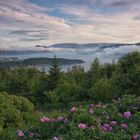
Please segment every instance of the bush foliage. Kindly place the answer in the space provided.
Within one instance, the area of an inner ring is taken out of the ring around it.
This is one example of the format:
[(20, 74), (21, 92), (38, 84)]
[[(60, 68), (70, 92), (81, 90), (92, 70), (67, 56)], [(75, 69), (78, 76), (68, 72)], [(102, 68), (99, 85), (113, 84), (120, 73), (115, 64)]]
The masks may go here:
[(2, 133), (2, 130), (12, 128), (22, 128), (26, 126), (30, 119), (32, 119), (32, 115), (31, 115), (33, 111), (34, 107), (32, 103), (27, 99), (26, 98), (13, 95), (8, 95), (7, 93), (3, 92), (1, 92), (0, 95), (0, 129)]

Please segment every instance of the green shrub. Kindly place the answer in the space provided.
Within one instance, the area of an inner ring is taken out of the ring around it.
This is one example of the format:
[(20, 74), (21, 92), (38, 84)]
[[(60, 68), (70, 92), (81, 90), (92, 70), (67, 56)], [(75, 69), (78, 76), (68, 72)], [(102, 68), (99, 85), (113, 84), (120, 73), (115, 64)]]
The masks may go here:
[[(33, 113), (33, 104), (23, 97), (21, 97), (9, 95), (7, 93), (3, 92), (1, 92), (0, 95), (0, 128), (2, 133), (2, 130), (12, 128), (19, 128), (24, 127), (32, 120), (34, 119), (31, 117)], [(29, 119), (30, 117), (30, 121)]]
[(33, 111), (33, 107), (34, 108), (32, 103), (27, 99), (23, 97), (19, 96), (18, 96), (12, 95), (14, 96), (11, 96), (13, 103), (14, 106), (22, 112), (29, 112)]

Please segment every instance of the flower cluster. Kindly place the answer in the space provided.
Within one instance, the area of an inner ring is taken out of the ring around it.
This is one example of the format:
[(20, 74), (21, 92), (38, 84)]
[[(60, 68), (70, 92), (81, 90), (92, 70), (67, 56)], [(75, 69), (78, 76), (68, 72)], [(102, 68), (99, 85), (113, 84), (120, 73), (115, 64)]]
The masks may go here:
[(102, 130), (108, 132), (112, 132), (113, 130), (113, 129), (109, 124), (105, 124), (102, 126)]
[(126, 123), (122, 123), (121, 126), (123, 129), (127, 129), (128, 127)]
[(132, 115), (130, 111), (126, 111), (128, 112), (124, 112), (124, 115), (126, 119), (129, 119), (131, 116)]
[(44, 117), (40, 119), (41, 122), (45, 122), (46, 123), (50, 122), (50, 119), (44, 116)]
[[(91, 104), (90, 106), (83, 108), (82, 106), (78, 108), (76, 107), (72, 107), (69, 111), (67, 115), (60, 115), (59, 117), (55, 118), (49, 118), (45, 116), (41, 118), (40, 119), (40, 123), (43, 126), (42, 129), (35, 132), (32, 132), (28, 133), (30, 137), (34, 137), (36, 133), (38, 136), (41, 131), (44, 131), (44, 127), (46, 126), (46, 130), (47, 131), (42, 134), (46, 134), (46, 138), (54, 140), (61, 140), (65, 140), (65, 138), (63, 139), (63, 135), (68, 132), (68, 133), (72, 133), (74, 132), (77, 136), (81, 136), (82, 135), (83, 137), (87, 134), (91, 136), (94, 139), (96, 137), (99, 139), (106, 135), (114, 136), (118, 133), (122, 132), (127, 134), (128, 132), (129, 134), (129, 139), (132, 140), (139, 140), (140, 138), (139, 131), (137, 123), (139, 121), (140, 123), (139, 115), (137, 118), (139, 119), (132, 125), (133, 122), (136, 114), (132, 114), (131, 111), (124, 111), (119, 112), (117, 108), (115, 111), (117, 111), (115, 113), (107, 105), (103, 105), (102, 103), (98, 103), (97, 105)], [(19, 138), (22, 138), (26, 136), (25, 132), (21, 130), (19, 130), (17, 134)], [(51, 132), (54, 133), (50, 135), (47, 132)], [(132, 126), (135, 127), (135, 129), (132, 129)], [(40, 129), (41, 127), (37, 127)], [(111, 111), (108, 110), (110, 109)], [(74, 138), (77, 139), (79, 138)]]
[(18, 137), (24, 137), (24, 132), (20, 130), (18, 132)]
[[(18, 130), (17, 134), (19, 138), (25, 137), (26, 134), (27, 133), (21, 130)], [(34, 135), (34, 133), (30, 132), (28, 132), (29, 137), (32, 138)]]
[(79, 128), (84, 130), (85, 129), (87, 128), (86, 124), (82, 123), (78, 124), (78, 126)]
[(77, 108), (76, 107), (72, 107), (70, 110), (70, 112), (77, 112)]
[(111, 121), (110, 124), (112, 126), (116, 126), (117, 125), (117, 121)]
[(57, 122), (62, 122), (67, 123), (68, 121), (68, 119), (62, 116), (59, 117), (55, 119), (53, 118), (50, 119), (50, 118), (44, 116), (43, 118), (40, 118), (40, 121), (44, 123), (48, 123)]

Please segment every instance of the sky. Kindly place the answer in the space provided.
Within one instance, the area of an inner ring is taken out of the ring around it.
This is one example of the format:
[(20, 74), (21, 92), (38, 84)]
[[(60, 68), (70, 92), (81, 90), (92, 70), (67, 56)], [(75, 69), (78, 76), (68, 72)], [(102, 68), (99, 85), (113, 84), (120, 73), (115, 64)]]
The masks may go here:
[(90, 43), (133, 43), (140, 42), (140, 0), (0, 0), (0, 50), (6, 50), (11, 49), (22, 50), (38, 49), (35, 45), (44, 45), (46, 46), (54, 44), (63, 43), (79, 43), (83, 44)]

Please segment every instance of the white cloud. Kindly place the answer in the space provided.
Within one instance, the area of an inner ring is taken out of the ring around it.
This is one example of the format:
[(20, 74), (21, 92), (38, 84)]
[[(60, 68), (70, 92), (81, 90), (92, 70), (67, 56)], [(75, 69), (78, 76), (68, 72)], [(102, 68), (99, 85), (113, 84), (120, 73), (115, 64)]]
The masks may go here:
[(140, 46), (134, 45), (123, 45), (125, 46), (120, 46), (117, 48), (108, 48), (104, 50), (104, 53), (108, 54), (112, 54), (112, 55), (116, 54), (120, 54), (120, 53), (124, 54), (134, 51), (140, 51)]
[[(109, 14), (105, 14), (101, 12), (98, 12), (87, 5), (82, 5), (72, 6), (64, 4), (53, 8), (43, 7), (30, 3), (25, 0), (5, 0), (0, 2), (0, 30), (1, 28), (0, 34), (0, 38), (8, 38), (9, 41), (5, 40), (5, 43), (10, 46), (26, 46), (32, 49), (36, 44), (43, 45), (48, 45), (58, 43), (67, 43), (71, 42), (80, 43), (105, 42), (124, 42), (122, 43), (138, 42), (140, 39), (140, 21), (135, 18), (140, 13), (135, 11), (135, 8), (137, 8), (140, 12), (140, 8), (136, 7), (121, 13)], [(40, 30), (45, 30), (46, 36), (44, 35), (39, 41), (40, 33), (36, 32), (33, 32), (28, 35), (8, 34), (13, 31), (17, 31), (18, 30), (24, 30), (28, 31), (33, 30), (33, 31)], [(67, 15), (63, 17), (50, 16), (46, 11), (52, 11), (57, 9), (59, 13)], [(97, 0), (88, 0), (88, 4), (97, 4)], [(111, 0), (108, 3), (104, 1), (106, 0), (101, 0), (104, 6), (109, 4), (114, 1)], [(2, 48), (1, 44), (0, 48)]]

